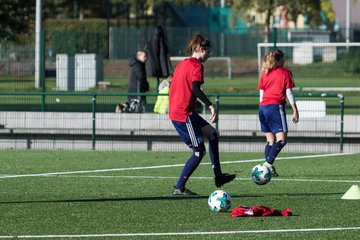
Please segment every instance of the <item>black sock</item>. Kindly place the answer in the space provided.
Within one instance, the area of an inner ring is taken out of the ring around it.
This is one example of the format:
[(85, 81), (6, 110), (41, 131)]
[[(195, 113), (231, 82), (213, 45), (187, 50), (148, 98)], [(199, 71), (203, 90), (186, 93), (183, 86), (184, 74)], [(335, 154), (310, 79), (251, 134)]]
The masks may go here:
[(219, 156), (219, 149), (218, 144), (219, 146), (219, 141), (218, 134), (215, 132), (209, 139), (209, 150), (210, 158), (212, 166), (214, 172), (215, 178), (220, 178), (222, 175)]
[(265, 156), (265, 159), (269, 158), (268, 157), (273, 144), (273, 142), (267, 142), (265, 146), (264, 152)]

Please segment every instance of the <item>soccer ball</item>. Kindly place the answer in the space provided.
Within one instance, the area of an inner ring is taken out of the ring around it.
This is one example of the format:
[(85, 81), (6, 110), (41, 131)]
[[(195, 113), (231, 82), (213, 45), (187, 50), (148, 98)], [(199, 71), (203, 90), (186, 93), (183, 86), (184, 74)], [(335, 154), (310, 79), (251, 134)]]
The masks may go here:
[(272, 173), (271, 169), (262, 163), (263, 164), (259, 164), (253, 167), (251, 176), (253, 182), (259, 185), (263, 185), (268, 183), (271, 179), (272, 175)]
[(221, 212), (225, 212), (231, 207), (232, 199), (229, 193), (225, 191), (221, 190), (217, 190), (210, 194), (210, 195), (208, 199), (208, 205), (209, 205), (211, 210), (215, 213)]

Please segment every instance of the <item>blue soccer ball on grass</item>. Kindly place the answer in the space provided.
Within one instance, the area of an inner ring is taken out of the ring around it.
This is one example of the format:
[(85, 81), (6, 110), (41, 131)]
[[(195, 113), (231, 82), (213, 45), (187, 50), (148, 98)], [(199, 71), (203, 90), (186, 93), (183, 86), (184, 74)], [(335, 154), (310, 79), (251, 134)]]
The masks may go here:
[(271, 181), (272, 176), (272, 172), (270, 168), (262, 163), (263, 164), (259, 164), (253, 167), (252, 170), (251, 177), (253, 182), (259, 185), (264, 185)]
[(212, 212), (216, 213), (221, 212), (225, 212), (231, 207), (232, 199), (229, 193), (225, 191), (221, 190), (217, 190), (210, 194), (210, 195), (208, 199), (208, 205), (209, 205)]

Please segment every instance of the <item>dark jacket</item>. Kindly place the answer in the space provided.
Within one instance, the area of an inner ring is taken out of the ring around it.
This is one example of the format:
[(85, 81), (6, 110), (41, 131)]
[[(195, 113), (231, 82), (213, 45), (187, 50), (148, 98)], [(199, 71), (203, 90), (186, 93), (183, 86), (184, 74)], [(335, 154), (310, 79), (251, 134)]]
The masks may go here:
[[(148, 91), (149, 91), (149, 84), (147, 80), (146, 70), (145, 63), (140, 61), (136, 58), (134, 58), (130, 60), (130, 64), (131, 70), (130, 76), (128, 84), (128, 93), (144, 93)], [(128, 98), (130, 102), (131, 99), (138, 98), (137, 96), (129, 96)], [(145, 96), (141, 98), (145, 99)]]
[(151, 40), (145, 45), (144, 49), (148, 54), (147, 66), (148, 72), (148, 76), (151, 76), (159, 78), (165, 78), (173, 74), (173, 69), (171, 65), (170, 58), (169, 49), (168, 49), (166, 37), (163, 29), (161, 26), (157, 26), (155, 29)]

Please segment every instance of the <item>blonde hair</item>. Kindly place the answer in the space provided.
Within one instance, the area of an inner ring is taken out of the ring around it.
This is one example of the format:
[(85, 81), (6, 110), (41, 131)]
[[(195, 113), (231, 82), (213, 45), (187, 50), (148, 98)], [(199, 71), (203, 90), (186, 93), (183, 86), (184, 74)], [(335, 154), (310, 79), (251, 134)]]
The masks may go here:
[(202, 34), (197, 34), (191, 39), (185, 51), (186, 54), (190, 56), (191, 55), (196, 51), (197, 51), (200, 49), (202, 49), (207, 50), (211, 48), (211, 45), (209, 40), (201, 35)]
[(276, 68), (284, 65), (284, 52), (278, 49), (277, 50), (267, 53), (264, 57), (262, 63), (262, 68), (261, 70), (267, 74), (272, 70)]

